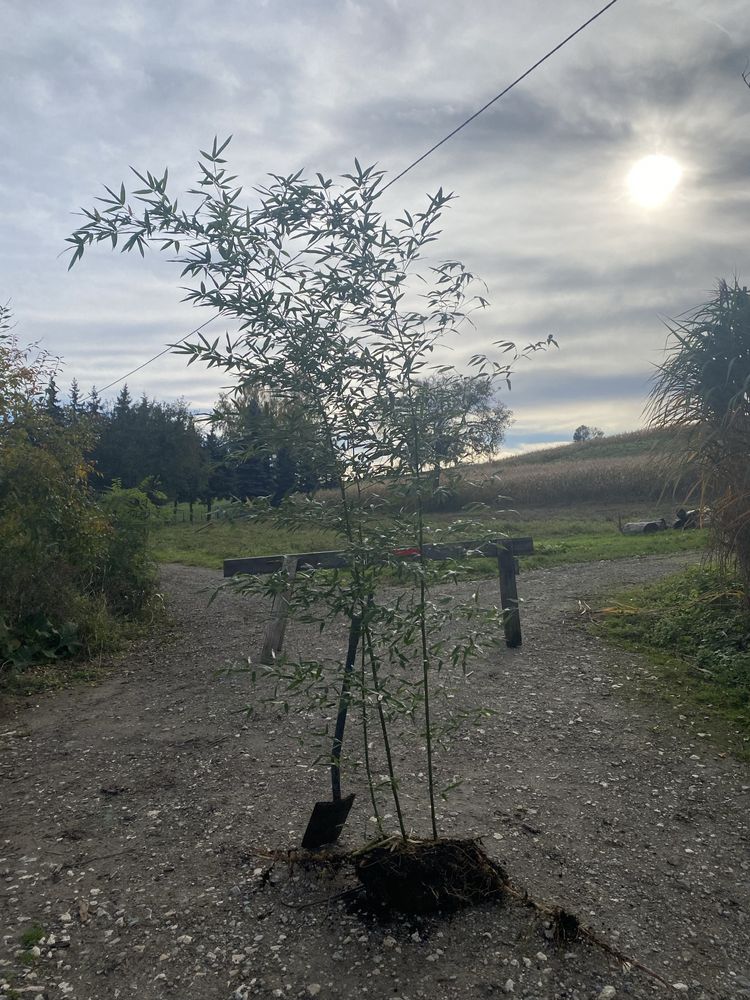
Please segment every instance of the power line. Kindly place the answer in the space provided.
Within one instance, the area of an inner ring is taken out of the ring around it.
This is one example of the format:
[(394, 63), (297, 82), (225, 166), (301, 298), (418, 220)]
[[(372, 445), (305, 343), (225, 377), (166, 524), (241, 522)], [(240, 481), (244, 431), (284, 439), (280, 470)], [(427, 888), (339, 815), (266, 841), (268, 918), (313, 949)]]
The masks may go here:
[[(490, 100), (395, 176), (381, 189), (381, 193), (385, 191), (457, 134), (508, 93), (546, 61), (617, 3), (619, 0), (610, 0), (607, 4), (584, 22)], [(103, 392), (141, 370), (171, 351), (173, 347), (181, 344), (219, 317), (219, 313), (186, 335), (174, 344), (169, 346), (131, 371), (111, 382), (100, 391)]]
[(156, 360), (168, 353), (175, 347), (183, 343), (218, 318), (220, 314), (210, 318), (198, 327), (191, 331), (174, 344), (170, 344), (163, 350), (151, 358), (127, 373), (121, 376), (102, 388), (99, 392), (104, 392), (113, 386), (141, 370)]
[(498, 101), (574, 38), (600, 17), (618, 1), (611, 0), (607, 4), (570, 34), (484, 105), (404, 169), (386, 184), (381, 190), (386, 190), (482, 114), (485, 111)]

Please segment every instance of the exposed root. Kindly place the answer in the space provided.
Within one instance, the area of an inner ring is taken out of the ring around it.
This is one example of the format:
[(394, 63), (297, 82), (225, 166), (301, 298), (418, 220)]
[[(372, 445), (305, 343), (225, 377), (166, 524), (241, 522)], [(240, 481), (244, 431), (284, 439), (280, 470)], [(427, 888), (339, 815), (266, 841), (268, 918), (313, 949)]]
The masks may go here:
[(393, 910), (410, 913), (425, 913), (452, 909), (492, 899), (500, 900), (508, 874), (486, 854), (479, 841), (474, 839), (404, 840), (399, 837), (390, 837), (367, 847), (353, 856), (355, 870), (371, 902)]
[(637, 969), (671, 991), (672, 985), (658, 973), (616, 948), (580, 921), (576, 914), (562, 907), (535, 900), (527, 892), (514, 886), (503, 868), (486, 854), (479, 839), (405, 840), (397, 835), (376, 841), (358, 850), (346, 852), (340, 850), (312, 851), (297, 849), (282, 851), (251, 850), (252, 855), (272, 861), (267, 876), (278, 862), (284, 862), (291, 872), (295, 866), (337, 871), (345, 864), (352, 865), (361, 885), (310, 903), (297, 905), (297, 909), (326, 903), (355, 894), (363, 889), (369, 902), (382, 910), (418, 914), (455, 910), (461, 907), (487, 901), (501, 902), (507, 895), (549, 922), (555, 945), (563, 949), (582, 939), (616, 959), (626, 969)]
[(659, 974), (632, 957), (617, 949), (590, 928), (582, 924), (577, 916), (561, 907), (539, 902), (530, 897), (526, 890), (519, 890), (508, 882), (505, 887), (507, 893), (540, 916), (547, 918), (550, 922), (555, 944), (559, 947), (567, 947), (579, 940), (586, 940), (620, 962), (625, 969), (635, 968), (652, 978), (671, 991), (672, 985)]

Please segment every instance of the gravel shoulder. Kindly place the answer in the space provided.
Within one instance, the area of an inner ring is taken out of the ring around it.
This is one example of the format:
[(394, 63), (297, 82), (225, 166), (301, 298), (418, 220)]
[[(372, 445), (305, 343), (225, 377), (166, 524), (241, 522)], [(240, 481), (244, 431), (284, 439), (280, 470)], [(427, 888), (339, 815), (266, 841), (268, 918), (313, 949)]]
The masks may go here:
[[(588, 944), (557, 951), (523, 905), (483, 906), (438, 919), (398, 919), (386, 925), (350, 910), (339, 894), (349, 883), (340, 875), (267, 864), (255, 851), (298, 845), (314, 800), (327, 797), (325, 775), (298, 747), (304, 721), (263, 710), (247, 720), (248, 679), (221, 668), (259, 650), (267, 609), (259, 602), (223, 594), (207, 605), (220, 574), (196, 568), (166, 565), (161, 579), (174, 625), (137, 645), (100, 685), (49, 694), (0, 725), (0, 885), (0, 1000), (12, 997), (237, 1000), (253, 997), (390, 998), (394, 1000), (490, 997), (509, 994), (529, 1000), (659, 996), (667, 992), (658, 982)], [(720, 754), (699, 726), (629, 694), (627, 679), (647, 669), (640, 657), (607, 647), (580, 627), (578, 600), (596, 604), (596, 594), (661, 577), (691, 560), (684, 556), (637, 558), (532, 571), (520, 577), (524, 647), (494, 652), (475, 671), (469, 684), (498, 713), (436, 758), (439, 771), (469, 776), (441, 808), (442, 831), (451, 836), (482, 835), (487, 849), (534, 898), (562, 904), (613, 944), (698, 1000), (750, 999), (750, 767)], [(361, 778), (349, 775), (346, 784), (359, 794), (343, 841), (353, 847), (373, 834)], [(343, 649), (345, 626), (325, 636), (293, 623), (286, 634), (289, 649)], [(407, 798), (419, 788), (421, 762), (405, 749), (397, 761)], [(42, 939), (22, 949), (20, 935), (34, 924)], [(492, 580), (479, 586), (494, 600)]]

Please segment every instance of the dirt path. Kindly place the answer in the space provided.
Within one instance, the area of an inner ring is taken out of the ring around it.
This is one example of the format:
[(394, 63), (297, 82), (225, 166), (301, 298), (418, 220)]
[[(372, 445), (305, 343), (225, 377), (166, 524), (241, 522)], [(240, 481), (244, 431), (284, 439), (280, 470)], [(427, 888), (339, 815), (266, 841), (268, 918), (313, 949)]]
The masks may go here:
[[(0, 793), (3, 805), (0, 850), (0, 999), (11, 997), (236, 1000), (252, 997), (478, 998), (506, 994), (527, 998), (651, 997), (667, 991), (637, 970), (626, 971), (599, 950), (583, 945), (557, 952), (521, 906), (481, 907), (442, 920), (373, 922), (326, 898), (343, 887), (341, 881), (278, 866), (267, 881), (253, 847), (297, 845), (315, 799), (326, 797), (325, 774), (311, 768), (295, 741), (302, 723), (263, 712), (249, 723), (241, 711), (248, 697), (246, 677), (215, 674), (223, 664), (259, 648), (264, 612), (260, 605), (223, 595), (208, 609), (207, 594), (218, 574), (172, 565), (162, 575), (176, 626), (166, 635), (138, 644), (127, 661), (100, 686), (54, 694), (0, 726)], [(628, 688), (645, 668), (639, 658), (604, 647), (575, 622), (578, 598), (593, 601), (599, 591), (671, 572), (682, 559), (651, 557), (544, 570), (522, 576), (524, 647), (494, 654), (471, 679), (499, 714), (437, 758), (440, 771), (470, 778), (446, 803), (442, 820), (445, 833), (485, 835), (485, 845), (535, 897), (563, 903), (610, 940), (695, 998), (750, 998), (750, 768), (718, 754), (699, 721), (679, 720), (669, 709), (629, 697)], [(362, 791), (347, 829), (347, 843), (356, 844), (372, 832), (363, 788), (349, 775), (348, 786)], [(292, 625), (289, 646), (344, 645), (345, 631), (331, 639)], [(45, 938), (18, 955), (21, 932), (38, 924)], [(407, 776), (421, 766), (406, 753), (396, 763)]]

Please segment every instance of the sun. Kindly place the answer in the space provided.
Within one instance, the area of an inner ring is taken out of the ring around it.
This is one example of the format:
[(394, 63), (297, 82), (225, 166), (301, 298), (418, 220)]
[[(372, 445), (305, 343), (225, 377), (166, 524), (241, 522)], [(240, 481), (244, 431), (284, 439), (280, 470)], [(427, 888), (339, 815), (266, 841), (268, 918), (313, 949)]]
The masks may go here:
[(663, 204), (673, 192), (682, 177), (682, 168), (674, 158), (660, 153), (643, 157), (634, 164), (627, 176), (627, 182), (632, 200), (645, 207), (654, 208)]

